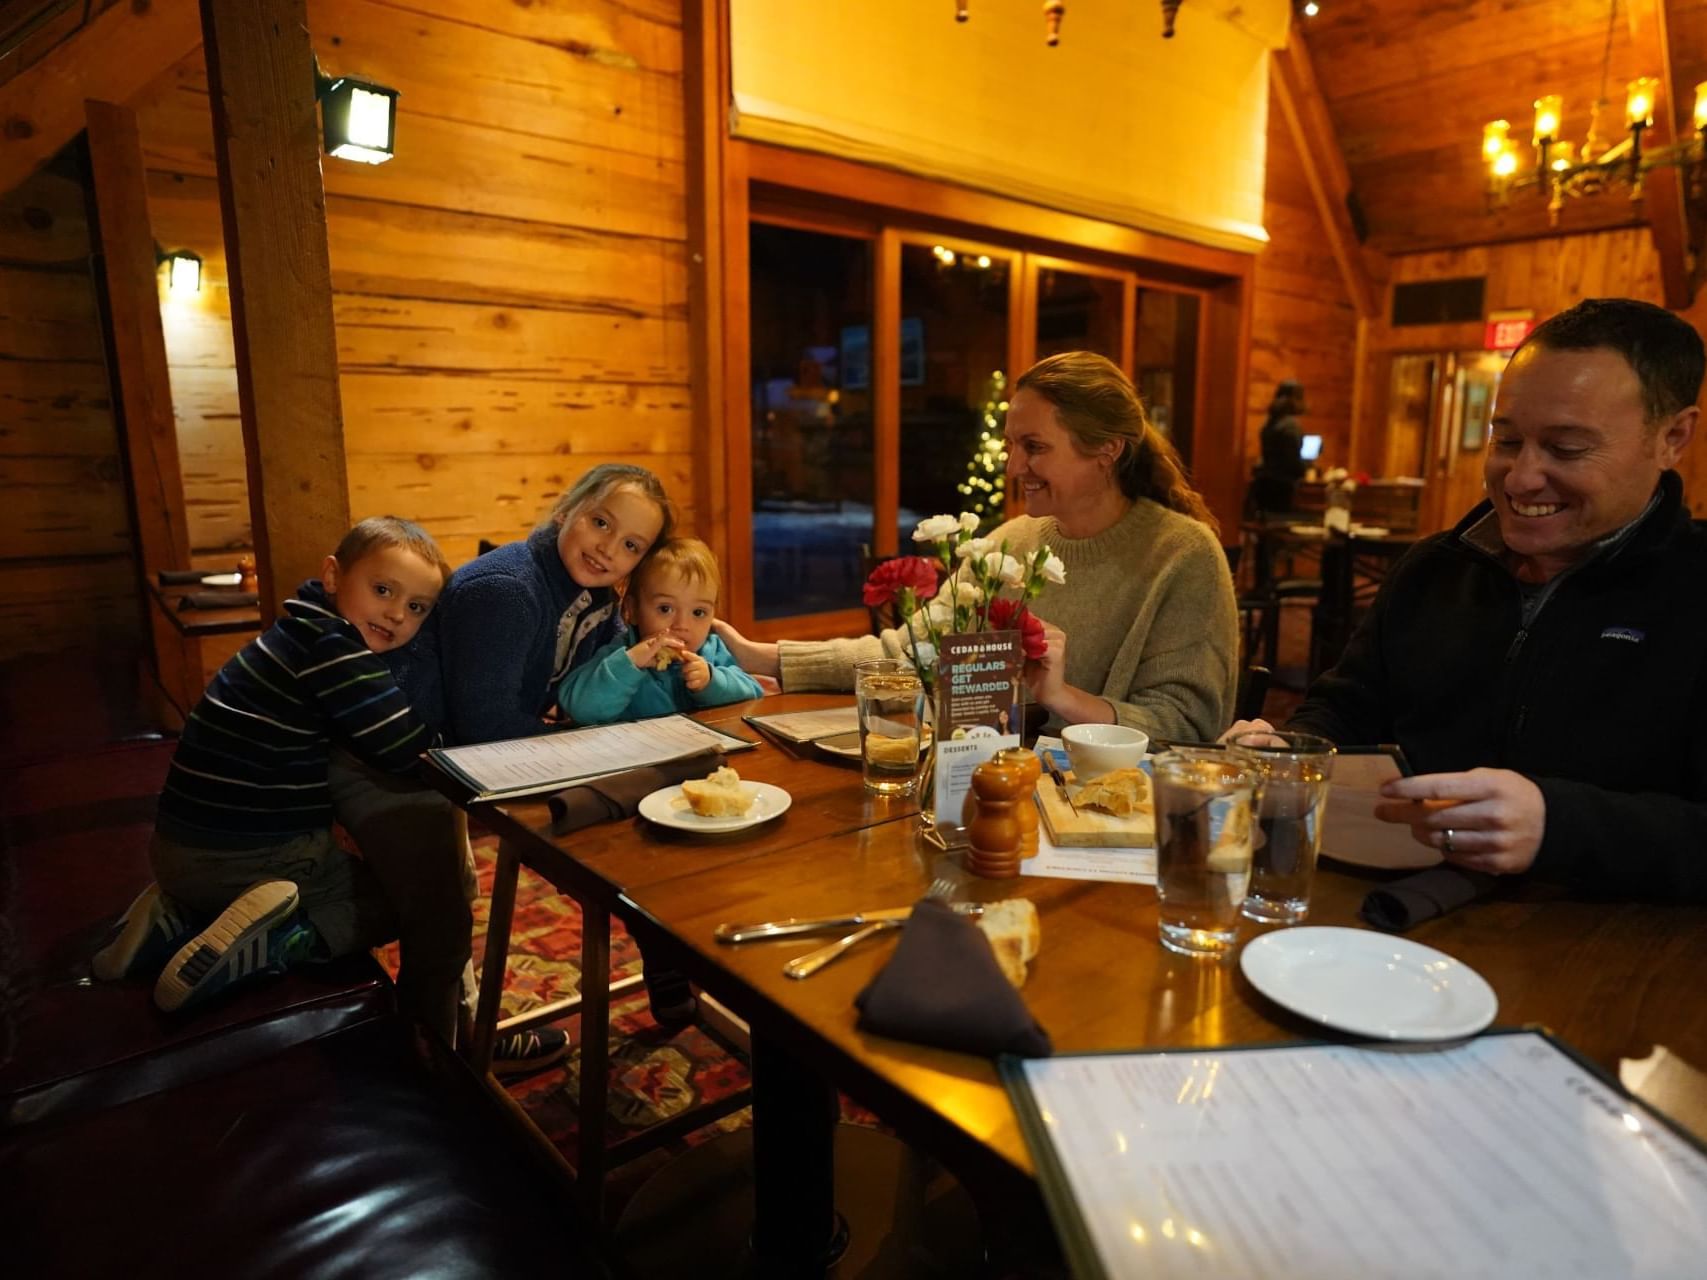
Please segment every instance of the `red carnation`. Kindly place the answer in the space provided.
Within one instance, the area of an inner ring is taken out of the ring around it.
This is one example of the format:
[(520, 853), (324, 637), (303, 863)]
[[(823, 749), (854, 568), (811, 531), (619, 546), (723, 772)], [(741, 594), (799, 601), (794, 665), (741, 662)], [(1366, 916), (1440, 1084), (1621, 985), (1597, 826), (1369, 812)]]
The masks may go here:
[(935, 563), (923, 557), (907, 556), (888, 560), (878, 565), (869, 576), (863, 588), (863, 601), (869, 608), (890, 604), (902, 589), (910, 589), (916, 598), (923, 599), (933, 596), (937, 589), (938, 571)]
[(1009, 598), (999, 597), (990, 603), (987, 616), (991, 630), (1016, 629), (1020, 631), (1024, 654), (1029, 659), (1041, 659), (1047, 651), (1048, 645), (1043, 623), (1020, 602)]

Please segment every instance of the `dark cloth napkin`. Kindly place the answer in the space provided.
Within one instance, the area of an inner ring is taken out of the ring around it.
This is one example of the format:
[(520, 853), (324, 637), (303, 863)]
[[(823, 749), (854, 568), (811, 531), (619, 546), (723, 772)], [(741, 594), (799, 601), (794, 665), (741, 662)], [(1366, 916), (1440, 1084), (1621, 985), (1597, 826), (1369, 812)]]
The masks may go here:
[(188, 593), (179, 599), (177, 606), (179, 611), (210, 609), (224, 609), (254, 606), (258, 604), (258, 594), (253, 592), (211, 589), (210, 590)]
[(552, 816), (551, 830), (552, 836), (562, 836), (598, 823), (632, 817), (644, 797), (654, 791), (692, 779), (702, 778), (726, 762), (721, 752), (703, 752), (695, 755), (604, 777), (568, 788), (549, 797), (548, 806)]
[(1008, 1053), (1026, 1057), (1043, 1057), (1052, 1054), (1051, 1039), (1030, 1013), (1019, 994), (1003, 976), (985, 935), (968, 919), (937, 900), (924, 899), (914, 906), (891, 961), (858, 996), (859, 1029), (881, 1035), (985, 1056)]
[(1394, 881), (1372, 891), (1365, 897), (1360, 914), (1368, 923), (1387, 931), (1402, 932), (1492, 894), (1498, 885), (1500, 877), (1447, 864)]

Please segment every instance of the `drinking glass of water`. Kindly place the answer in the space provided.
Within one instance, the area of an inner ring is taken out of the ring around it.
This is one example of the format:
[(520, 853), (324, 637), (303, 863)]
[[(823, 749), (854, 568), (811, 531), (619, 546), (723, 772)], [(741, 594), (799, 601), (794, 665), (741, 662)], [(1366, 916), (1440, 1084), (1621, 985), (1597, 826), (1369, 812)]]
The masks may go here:
[(1242, 913), (1256, 921), (1295, 924), (1307, 918), (1313, 879), (1322, 839), (1322, 822), (1335, 753), (1334, 745), (1326, 739), (1308, 734), (1284, 731), (1256, 731), (1236, 735), (1229, 747), (1262, 779), (1254, 840), (1252, 878)]
[(862, 661), (854, 665), (856, 699), (864, 780), (867, 791), (888, 795), (907, 795), (913, 791), (918, 769), (926, 703), (923, 683), (909, 661), (885, 658)]
[(1228, 952), (1236, 942), (1240, 909), (1246, 898), (1251, 875), (1253, 804), (1260, 781), (1241, 756), (1222, 750), (1179, 748), (1151, 759), (1156, 823), (1160, 940), (1166, 948), (1188, 955), (1218, 957)]

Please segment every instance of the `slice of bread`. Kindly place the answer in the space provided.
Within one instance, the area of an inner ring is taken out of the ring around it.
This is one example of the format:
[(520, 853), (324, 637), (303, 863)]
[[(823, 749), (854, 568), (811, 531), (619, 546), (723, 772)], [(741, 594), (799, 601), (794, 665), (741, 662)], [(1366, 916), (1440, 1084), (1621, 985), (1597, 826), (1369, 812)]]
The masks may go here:
[(660, 648), (653, 662), (654, 669), (661, 672), (668, 669), (671, 664), (681, 660), (679, 653), (673, 649), (665, 648)]
[(1140, 768), (1121, 768), (1088, 780), (1083, 784), (1074, 798), (1078, 806), (1098, 809), (1116, 816), (1125, 817), (1139, 813), (1149, 802), (1149, 778)]
[(865, 754), (872, 763), (894, 766), (902, 765), (909, 766), (916, 762), (919, 752), (919, 740), (915, 734), (891, 735), (868, 733), (865, 740)]
[(1029, 963), (1038, 953), (1041, 943), (1040, 921), (1035, 905), (1028, 899), (1011, 899), (986, 904), (975, 922), (989, 940), (998, 963), (1008, 981), (1017, 989), (1024, 985)]
[(743, 815), (753, 804), (756, 794), (751, 788), (741, 785), (738, 772), (726, 766), (718, 768), (703, 781), (687, 781), (681, 784), (682, 793), (696, 815), (704, 817), (733, 817)]

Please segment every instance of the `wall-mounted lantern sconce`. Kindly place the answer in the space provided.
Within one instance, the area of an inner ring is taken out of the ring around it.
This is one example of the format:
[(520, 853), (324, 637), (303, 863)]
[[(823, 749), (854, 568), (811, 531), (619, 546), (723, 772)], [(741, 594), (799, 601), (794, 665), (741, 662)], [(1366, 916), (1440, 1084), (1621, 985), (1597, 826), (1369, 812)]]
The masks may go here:
[(393, 158), (398, 91), (370, 81), (348, 76), (332, 77), (321, 74), (316, 64), (316, 95), (321, 105), (325, 151), (333, 157), (377, 165)]
[(181, 249), (167, 253), (156, 248), (156, 264), (168, 264), (168, 286), (171, 295), (184, 296), (201, 292), (202, 260), (200, 256), (187, 250)]

